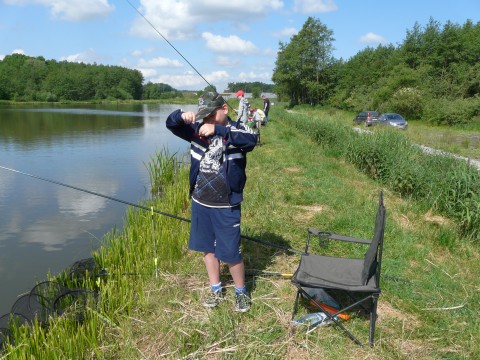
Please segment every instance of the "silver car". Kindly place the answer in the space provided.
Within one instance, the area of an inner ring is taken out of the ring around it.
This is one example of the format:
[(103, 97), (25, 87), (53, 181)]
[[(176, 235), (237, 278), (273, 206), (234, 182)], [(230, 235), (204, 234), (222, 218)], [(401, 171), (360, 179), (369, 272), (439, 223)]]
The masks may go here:
[(378, 119), (380, 124), (392, 126), (392, 127), (400, 129), (406, 129), (408, 125), (407, 121), (399, 114), (395, 113), (383, 113)]

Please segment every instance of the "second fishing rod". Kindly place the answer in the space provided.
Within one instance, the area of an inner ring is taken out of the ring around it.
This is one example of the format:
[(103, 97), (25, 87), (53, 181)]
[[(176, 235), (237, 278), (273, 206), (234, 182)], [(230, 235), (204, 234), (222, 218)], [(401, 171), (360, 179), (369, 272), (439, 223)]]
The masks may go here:
[[(153, 215), (154, 213), (182, 221), (190, 223), (190, 219), (155, 209), (153, 207), (149, 207), (137, 204), (113, 197), (105, 195), (89, 190), (57, 181), (21, 171), (0, 165), (0, 169), (1, 169), (40, 180), (86, 193), (96, 196), (104, 198), (140, 209), (147, 211)], [(289, 252), (299, 254), (303, 254), (303, 252), (295, 249), (246, 235), (241, 234), (241, 237), (247, 240), (262, 244), (266, 246), (277, 248)]]

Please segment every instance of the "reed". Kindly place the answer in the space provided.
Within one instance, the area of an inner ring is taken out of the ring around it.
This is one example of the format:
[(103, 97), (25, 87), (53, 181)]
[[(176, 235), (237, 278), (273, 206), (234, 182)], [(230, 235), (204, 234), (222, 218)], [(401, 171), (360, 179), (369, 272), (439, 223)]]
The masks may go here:
[(162, 191), (162, 182), (167, 184), (172, 182), (178, 169), (179, 164), (175, 161), (177, 156), (174, 154), (169, 154), (167, 149), (165, 147), (160, 150), (155, 150), (155, 153), (151, 157), (149, 162), (145, 164), (148, 170), (151, 187), (150, 191), (152, 195), (159, 195)]

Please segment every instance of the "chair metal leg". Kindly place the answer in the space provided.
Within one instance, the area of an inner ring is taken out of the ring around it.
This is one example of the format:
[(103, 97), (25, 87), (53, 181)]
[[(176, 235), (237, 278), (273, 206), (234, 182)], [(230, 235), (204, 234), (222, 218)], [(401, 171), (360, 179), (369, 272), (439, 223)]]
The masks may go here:
[(294, 306), (292, 313), (292, 317), (291, 319), (293, 322), (296, 312), (297, 312), (297, 308), (300, 295), (300, 290), (297, 290), (297, 293), (295, 301)]
[(374, 295), (372, 298), (372, 307), (370, 315), (370, 324), (369, 343), (372, 348), (374, 345), (374, 337), (376, 321), (377, 317), (377, 313), (378, 295)]

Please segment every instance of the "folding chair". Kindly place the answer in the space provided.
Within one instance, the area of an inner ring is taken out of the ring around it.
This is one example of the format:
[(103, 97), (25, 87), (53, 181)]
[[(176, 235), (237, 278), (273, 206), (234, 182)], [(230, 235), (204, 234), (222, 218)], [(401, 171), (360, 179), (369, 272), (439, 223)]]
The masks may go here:
[[(301, 295), (322, 312), (332, 324), (336, 325), (348, 335), (354, 342), (363, 347), (362, 343), (345, 328), (338, 315), (360, 306), (365, 311), (370, 313), (370, 323), (369, 340), (370, 346), (374, 346), (374, 336), (377, 313), (377, 304), (380, 293), (380, 277), (386, 212), (383, 202), (383, 193), (380, 192), (378, 209), (375, 221), (375, 228), (372, 241), (317, 230), (312, 228), (308, 229), (308, 235), (305, 252), (301, 257), (300, 263), (291, 281), (298, 289), (292, 315), (292, 322), (295, 317), (300, 296)], [(357, 258), (321, 256), (309, 252), (309, 247), (312, 236), (317, 236), (320, 245), (324, 247), (328, 239), (345, 242), (369, 245), (364, 258)], [(327, 311), (308, 294), (305, 288), (317, 288), (342, 292), (348, 300), (348, 304), (334, 313)]]

